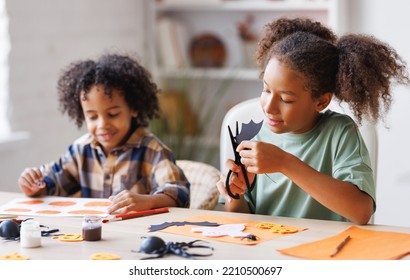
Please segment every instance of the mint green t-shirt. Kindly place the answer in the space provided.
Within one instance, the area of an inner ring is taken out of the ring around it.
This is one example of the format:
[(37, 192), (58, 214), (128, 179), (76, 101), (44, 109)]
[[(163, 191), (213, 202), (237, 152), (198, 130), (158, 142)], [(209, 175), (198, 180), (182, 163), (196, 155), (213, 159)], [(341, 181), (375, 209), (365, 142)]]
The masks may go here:
[[(375, 200), (375, 187), (369, 154), (358, 128), (354, 121), (348, 116), (328, 110), (321, 114), (318, 122), (310, 131), (300, 134), (293, 134), (289, 133), (279, 134), (273, 133), (265, 123), (254, 140), (270, 143), (297, 157), (318, 171), (334, 178), (354, 184), (361, 190), (367, 193)], [(245, 197), (249, 204), (251, 211), (257, 214), (342, 221), (347, 221), (347, 219), (330, 210), (318, 202), (284, 175), (280, 173), (273, 173), (269, 174), (257, 174), (256, 183), (251, 200), (247, 194)]]

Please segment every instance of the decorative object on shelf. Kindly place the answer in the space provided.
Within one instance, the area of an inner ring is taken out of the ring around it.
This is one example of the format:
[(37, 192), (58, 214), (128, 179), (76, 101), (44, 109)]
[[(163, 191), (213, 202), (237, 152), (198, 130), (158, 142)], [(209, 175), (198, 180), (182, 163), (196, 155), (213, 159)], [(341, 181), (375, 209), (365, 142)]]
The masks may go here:
[(191, 41), (190, 46), (190, 54), (191, 62), (192, 66), (197, 67), (202, 67), (206, 68), (213, 67), (219, 68), (224, 66), (227, 54), (226, 48), (223, 43), (216, 35), (209, 33), (204, 33), (194, 37)]
[(162, 116), (163, 124), (167, 132), (175, 135), (179, 134), (190, 135), (194, 135), (197, 130), (197, 118), (192, 109), (187, 99), (185, 94), (182, 92), (163, 92), (159, 97), (161, 112), (162, 110)]
[(248, 14), (245, 19), (244, 21), (237, 23), (237, 27), (238, 29), (239, 35), (242, 41), (257, 41), (257, 36), (256, 34), (251, 28), (254, 21), (254, 16), (250, 14)]
[[(213, 165), (217, 164), (217, 158), (219, 150), (219, 140), (206, 136), (215, 134), (215, 130), (219, 132), (220, 125), (216, 118), (224, 108), (220, 106), (221, 101), (228, 92), (231, 85), (235, 79), (225, 79), (215, 82), (209, 83), (209, 79), (201, 77), (194, 81), (189, 79), (189, 82), (181, 80), (178, 89), (165, 91), (159, 96), (162, 113), (161, 117), (150, 121), (150, 130), (174, 152), (176, 159), (181, 160), (183, 159), (199, 161)], [(193, 100), (189, 96), (191, 88), (199, 89), (201, 93), (197, 99)], [(164, 88), (173, 88), (173, 85), (169, 85)], [(212, 90), (207, 89), (211, 85)], [(176, 95), (172, 97), (167, 94)]]
[(257, 45), (257, 41), (244, 41), (242, 42), (243, 54), (243, 59), (244, 63), (243, 63), (246, 68), (255, 68), (257, 67), (255, 54), (256, 52)]
[[(253, 97), (260, 89), (259, 69), (255, 67), (256, 61), (255, 57), (258, 38), (264, 24), (269, 22), (274, 18), (284, 16), (294, 17), (299, 16), (313, 18), (327, 25), (332, 26), (337, 33), (345, 33), (348, 18), (345, 13), (345, 0), (156, 0), (148, 0), (145, 11), (147, 15), (145, 25), (147, 29), (147, 53), (151, 59), (153, 72), (161, 88), (168, 92), (182, 92), (189, 104), (196, 117), (196, 132), (192, 135), (174, 134), (164, 129), (166, 125), (157, 119), (151, 123), (150, 128), (168, 147), (172, 148), (177, 159), (186, 159), (204, 162), (216, 166), (221, 166), (219, 160), (220, 145), (219, 141), (220, 127), (227, 108), (231, 105)], [(164, 17), (181, 23), (186, 31), (186, 37), (185, 54), (187, 58), (186, 67), (169, 67), (161, 64), (161, 54), (156, 49), (171, 47), (159, 37), (150, 35), (158, 31), (155, 27)], [(205, 33), (215, 34), (224, 42), (227, 58), (222, 68), (210, 68), (194, 67), (191, 63), (190, 44), (193, 37)], [(183, 112), (181, 107), (177, 112)], [(227, 149), (232, 150), (228, 145)]]
[(256, 68), (256, 60), (255, 55), (258, 39), (257, 34), (252, 30), (252, 26), (254, 21), (254, 16), (249, 14), (248, 14), (244, 21), (237, 23), (238, 33), (242, 43), (243, 52), (243, 56), (244, 66), (250, 68)]

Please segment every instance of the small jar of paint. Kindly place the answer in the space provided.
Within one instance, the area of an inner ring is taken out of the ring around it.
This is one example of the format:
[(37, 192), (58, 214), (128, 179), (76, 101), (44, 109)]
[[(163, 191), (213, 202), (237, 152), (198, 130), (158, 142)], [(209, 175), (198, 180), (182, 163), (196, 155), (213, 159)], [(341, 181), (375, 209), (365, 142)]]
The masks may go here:
[(40, 247), (41, 245), (41, 231), (39, 222), (32, 220), (26, 220), (21, 223), (20, 232), (20, 243), (21, 247), (27, 248), (31, 248)]
[(82, 230), (83, 240), (88, 241), (96, 241), (101, 240), (102, 232), (102, 218), (98, 216), (96, 216), (86, 215), (83, 220), (82, 226)]

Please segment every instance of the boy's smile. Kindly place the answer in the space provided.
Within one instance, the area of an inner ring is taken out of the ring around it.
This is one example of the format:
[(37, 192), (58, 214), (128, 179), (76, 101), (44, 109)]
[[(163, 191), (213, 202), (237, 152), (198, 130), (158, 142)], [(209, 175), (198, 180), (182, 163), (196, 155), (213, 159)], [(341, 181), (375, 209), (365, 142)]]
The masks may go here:
[(113, 149), (119, 146), (125, 142), (131, 128), (131, 122), (132, 118), (136, 117), (137, 113), (132, 111), (126, 102), (121, 92), (114, 89), (112, 91), (112, 98), (105, 94), (102, 85), (92, 86), (85, 99), (83, 98), (84, 94), (82, 92), (81, 103), (88, 131), (101, 146), (106, 154), (107, 154)]

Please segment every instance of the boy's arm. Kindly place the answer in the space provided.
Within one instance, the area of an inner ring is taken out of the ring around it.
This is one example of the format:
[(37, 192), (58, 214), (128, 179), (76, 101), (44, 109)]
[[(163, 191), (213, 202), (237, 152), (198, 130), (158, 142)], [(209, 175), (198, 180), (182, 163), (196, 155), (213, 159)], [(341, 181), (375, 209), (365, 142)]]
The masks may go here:
[(40, 167), (44, 179), (46, 193), (47, 195), (62, 196), (68, 196), (73, 194), (80, 190), (79, 180), (79, 176), (78, 153), (73, 149), (73, 145), (70, 146), (64, 155), (57, 160), (51, 163), (45, 164)]
[(151, 194), (155, 195), (162, 194), (174, 200), (176, 206), (181, 207), (189, 207), (190, 196), (190, 192), (189, 190), (190, 184), (188, 180), (182, 170), (176, 164), (171, 158), (167, 157), (165, 153), (161, 160), (155, 164), (152, 169), (152, 182), (155, 182)]

